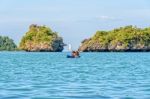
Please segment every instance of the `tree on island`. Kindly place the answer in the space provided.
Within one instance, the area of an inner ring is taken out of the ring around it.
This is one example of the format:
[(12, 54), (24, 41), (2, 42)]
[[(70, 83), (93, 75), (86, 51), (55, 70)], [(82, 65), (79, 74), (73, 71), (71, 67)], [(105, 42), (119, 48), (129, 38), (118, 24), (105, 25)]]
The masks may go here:
[(13, 40), (6, 36), (0, 36), (0, 51), (13, 51), (17, 49), (17, 47)]
[(33, 25), (30, 26), (28, 31), (22, 39), (19, 46), (20, 49), (23, 50), (31, 52), (37, 51), (42, 52), (42, 51), (47, 52), (61, 52), (63, 49), (64, 44), (63, 41), (62, 37), (59, 37), (57, 33), (52, 31), (51, 29), (45, 26), (38, 26), (33, 24)]

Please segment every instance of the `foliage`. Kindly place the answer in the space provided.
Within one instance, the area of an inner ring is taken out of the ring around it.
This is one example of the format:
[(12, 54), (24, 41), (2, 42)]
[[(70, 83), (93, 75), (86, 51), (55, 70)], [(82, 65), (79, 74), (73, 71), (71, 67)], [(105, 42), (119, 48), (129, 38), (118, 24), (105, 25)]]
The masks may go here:
[(13, 40), (6, 36), (2, 37), (4, 36), (0, 36), (0, 51), (12, 51), (16, 50), (17, 47)]
[(36, 45), (40, 46), (40, 44), (44, 44), (49, 46), (52, 45), (53, 41), (57, 38), (59, 38), (56, 32), (54, 32), (49, 28), (45, 26), (43, 26), (31, 25), (29, 28), (29, 30), (22, 39), (20, 43), (19, 48), (23, 50), (29, 50), (33, 48), (28, 48), (32, 46), (33, 47), (38, 46)]
[(140, 46), (139, 48), (142, 48), (142, 46), (149, 48), (150, 46), (150, 28), (146, 28), (142, 29), (143, 28), (138, 28), (135, 26), (124, 26), (126, 27), (122, 27), (109, 31), (97, 31), (95, 35), (91, 38), (83, 43), (82, 42), (82, 46), (87, 46), (87, 48), (93, 48), (91, 47), (97, 44), (101, 45), (100, 46), (96, 48), (100, 48), (111, 49), (112, 46), (118, 46), (116, 45), (121, 44), (122, 48), (126, 49), (127, 48), (138, 48), (138, 46)]

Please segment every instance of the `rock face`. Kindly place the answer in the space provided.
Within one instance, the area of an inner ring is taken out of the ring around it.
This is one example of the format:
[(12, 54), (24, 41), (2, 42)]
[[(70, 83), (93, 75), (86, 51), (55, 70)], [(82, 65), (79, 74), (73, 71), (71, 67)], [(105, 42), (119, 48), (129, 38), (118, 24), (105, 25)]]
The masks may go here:
[(18, 48), (17, 47), (13, 40), (8, 37), (4, 37), (0, 36), (0, 51), (14, 51)]
[(42, 26), (32, 25), (29, 28), (29, 30), (26, 34), (22, 39), (20, 43), (19, 49), (20, 48), (22, 50), (24, 50), (30, 52), (61, 52), (63, 49), (64, 44), (63, 41), (62, 37), (59, 37), (57, 33), (52, 31), (51, 29), (45, 26)]
[(92, 38), (83, 40), (81, 43), (81, 46), (79, 47), (79, 51), (88, 52), (104, 52), (113, 51), (120, 52), (118, 51), (129, 52), (147, 51), (150, 51), (150, 28), (146, 28), (142, 29), (136, 27), (130, 26), (125, 26), (127, 27), (122, 27), (117, 29), (111, 30), (113, 31), (97, 31), (95, 35)]

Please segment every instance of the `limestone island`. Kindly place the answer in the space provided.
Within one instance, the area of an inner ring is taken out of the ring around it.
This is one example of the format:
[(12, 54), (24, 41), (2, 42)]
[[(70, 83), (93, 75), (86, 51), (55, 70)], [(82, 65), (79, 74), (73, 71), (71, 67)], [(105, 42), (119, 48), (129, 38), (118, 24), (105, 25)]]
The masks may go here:
[(150, 51), (150, 28), (146, 28), (140, 29), (142, 28), (138, 28), (135, 26), (124, 26), (126, 27), (121, 27), (113, 30), (111, 31), (97, 31), (95, 35), (92, 37), (88, 39), (86, 39), (81, 42), (81, 46), (79, 47), (79, 51), (86, 52), (119, 52), (146, 52)]
[(18, 48), (17, 47), (13, 40), (10, 38), (6, 36), (0, 36), (0, 51), (14, 51)]
[(54, 32), (49, 28), (45, 26), (40, 26), (33, 24), (34, 25), (30, 25), (28, 32), (23, 37), (19, 45), (19, 49), (22, 50), (24, 50), (28, 52), (59, 52), (63, 51), (63, 47), (64, 45), (62, 37), (58, 36), (59, 35), (55, 32)]

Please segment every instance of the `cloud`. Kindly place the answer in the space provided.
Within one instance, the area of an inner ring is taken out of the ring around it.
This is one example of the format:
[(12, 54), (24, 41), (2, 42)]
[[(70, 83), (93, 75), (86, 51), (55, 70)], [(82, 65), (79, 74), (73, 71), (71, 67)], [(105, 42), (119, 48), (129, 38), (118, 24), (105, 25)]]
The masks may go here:
[(99, 19), (102, 20), (116, 20), (116, 18), (108, 16), (100, 16)]

